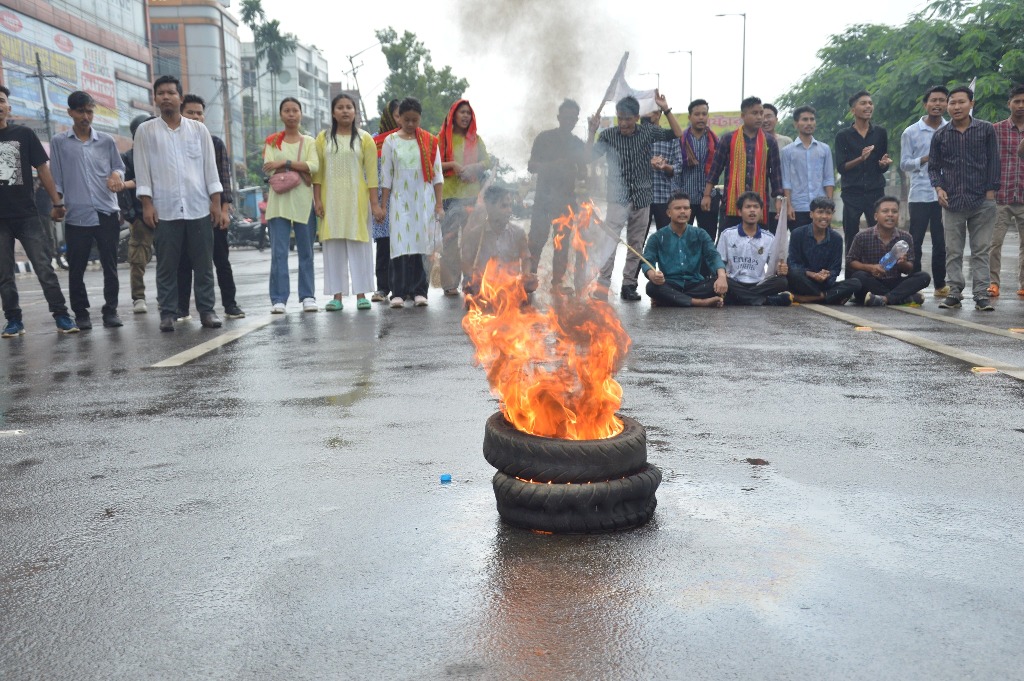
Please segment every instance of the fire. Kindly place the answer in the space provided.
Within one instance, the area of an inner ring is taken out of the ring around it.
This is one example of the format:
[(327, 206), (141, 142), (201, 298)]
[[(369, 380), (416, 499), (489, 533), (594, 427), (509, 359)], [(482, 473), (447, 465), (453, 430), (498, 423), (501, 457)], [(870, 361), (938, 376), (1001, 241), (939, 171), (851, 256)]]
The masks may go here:
[[(620, 367), (631, 342), (615, 312), (606, 301), (591, 299), (588, 295), (554, 297), (550, 308), (541, 311), (530, 304), (518, 273), (492, 259), (486, 266), (478, 294), (467, 296), (469, 309), (462, 326), (476, 347), (475, 361), (485, 368), (492, 391), (499, 398), (504, 416), (520, 431), (544, 437), (580, 440), (609, 438), (622, 431), (623, 423), (615, 414), (622, 402), (622, 387), (613, 377)], [(573, 249), (585, 254), (588, 243), (581, 232), (584, 216), (589, 225), (590, 210), (586, 203), (579, 214), (560, 217), (562, 230), (556, 237), (559, 247), (571, 235)]]

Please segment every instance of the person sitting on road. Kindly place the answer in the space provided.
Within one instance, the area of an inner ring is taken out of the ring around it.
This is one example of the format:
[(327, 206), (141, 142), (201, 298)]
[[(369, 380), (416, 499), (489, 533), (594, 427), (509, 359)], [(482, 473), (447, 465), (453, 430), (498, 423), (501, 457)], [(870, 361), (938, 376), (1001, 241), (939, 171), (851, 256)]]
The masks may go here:
[(737, 226), (723, 230), (718, 240), (718, 251), (724, 264), (728, 279), (728, 287), (725, 302), (729, 304), (759, 306), (789, 306), (794, 298), (786, 291), (788, 267), (785, 262), (771, 262), (769, 253), (775, 237), (760, 226), (764, 208), (763, 198), (757, 192), (745, 192), (738, 197), (735, 203), (742, 222)]
[[(689, 194), (675, 191), (669, 198), (666, 208), (669, 224), (656, 232), (648, 239), (644, 252), (644, 258), (661, 269), (655, 269), (646, 263), (641, 263), (641, 268), (648, 280), (646, 291), (654, 306), (679, 307), (721, 307), (728, 286), (724, 264), (707, 231), (689, 226), (693, 211)], [(701, 264), (718, 275), (714, 279), (704, 277), (701, 272)]]
[(464, 288), (465, 293), (475, 294), (479, 292), (480, 282), (488, 262), (495, 258), (503, 270), (522, 277), (524, 288), (529, 293), (537, 289), (537, 276), (531, 272), (531, 255), (528, 239), (523, 229), (509, 222), (512, 212), (511, 193), (507, 188), (492, 184), (484, 192), (485, 219), (478, 218), (475, 214), (471, 216), (463, 232), (461, 248), (461, 269), (468, 274), (469, 282)]
[[(931, 278), (927, 272), (913, 272), (913, 237), (907, 232), (897, 228), (899, 217), (899, 200), (892, 196), (883, 196), (874, 203), (875, 226), (856, 235), (847, 254), (847, 272), (852, 274), (852, 278), (861, 282), (861, 290), (855, 294), (858, 304), (869, 306), (899, 305), (910, 303), (922, 304), (925, 300), (919, 292), (930, 284)], [(901, 239), (909, 246), (907, 252), (896, 260), (895, 266), (887, 270), (879, 263)]]
[(835, 202), (824, 196), (819, 196), (809, 202), (811, 223), (794, 229), (790, 238), (788, 263), (789, 271), (787, 276), (789, 289), (793, 294), (796, 302), (803, 303), (845, 304), (863, 285), (856, 279), (836, 280), (842, 268), (843, 254), (843, 236), (831, 228), (831, 222), (835, 209)]

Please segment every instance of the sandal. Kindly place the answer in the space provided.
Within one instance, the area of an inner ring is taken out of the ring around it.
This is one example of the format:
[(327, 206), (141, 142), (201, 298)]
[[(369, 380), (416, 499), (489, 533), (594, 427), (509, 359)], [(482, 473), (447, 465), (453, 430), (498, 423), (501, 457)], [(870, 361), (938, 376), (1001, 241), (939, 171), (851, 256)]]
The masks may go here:
[(333, 299), (326, 304), (324, 309), (331, 312), (336, 311), (341, 311), (343, 308), (343, 304), (341, 300)]
[(357, 310), (366, 310), (371, 309), (371, 304), (369, 300), (365, 297), (357, 298), (356, 306)]

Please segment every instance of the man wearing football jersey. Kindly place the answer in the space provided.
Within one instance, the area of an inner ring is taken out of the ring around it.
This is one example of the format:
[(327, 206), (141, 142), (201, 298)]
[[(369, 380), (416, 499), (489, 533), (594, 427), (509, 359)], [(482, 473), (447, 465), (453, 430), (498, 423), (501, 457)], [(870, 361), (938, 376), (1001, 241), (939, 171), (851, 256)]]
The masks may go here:
[(770, 232), (760, 227), (764, 206), (761, 196), (755, 192), (745, 192), (738, 197), (735, 204), (742, 222), (737, 226), (723, 230), (718, 240), (718, 251), (725, 265), (728, 287), (725, 300), (726, 304), (761, 306), (789, 306), (792, 302), (792, 296), (786, 291), (788, 267), (785, 262), (776, 263), (770, 260), (769, 253), (774, 237)]

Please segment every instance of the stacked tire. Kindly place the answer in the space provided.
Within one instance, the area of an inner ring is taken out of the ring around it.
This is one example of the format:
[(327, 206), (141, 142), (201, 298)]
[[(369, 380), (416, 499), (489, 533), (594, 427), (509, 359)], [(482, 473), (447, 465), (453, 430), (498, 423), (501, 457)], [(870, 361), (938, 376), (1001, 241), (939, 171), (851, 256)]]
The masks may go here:
[(566, 440), (541, 437), (517, 431), (500, 412), (491, 416), (486, 423), (483, 450), (485, 459), (498, 470), (492, 481), (499, 514), (506, 523), (529, 529), (557, 533), (583, 534), (614, 531), (642, 525), (650, 519), (657, 505), (655, 493), (662, 479), (661, 471), (647, 461), (646, 434), (644, 427), (636, 420), (620, 415), (625, 427), (617, 436), (601, 440)]

